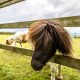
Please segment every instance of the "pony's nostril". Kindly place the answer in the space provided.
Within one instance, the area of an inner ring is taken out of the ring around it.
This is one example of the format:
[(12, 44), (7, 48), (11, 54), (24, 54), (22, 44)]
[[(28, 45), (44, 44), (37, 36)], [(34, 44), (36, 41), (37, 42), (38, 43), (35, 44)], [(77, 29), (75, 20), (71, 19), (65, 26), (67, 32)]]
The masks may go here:
[(32, 65), (33, 69), (37, 71), (38, 69), (38, 68), (37, 64), (34, 64)]

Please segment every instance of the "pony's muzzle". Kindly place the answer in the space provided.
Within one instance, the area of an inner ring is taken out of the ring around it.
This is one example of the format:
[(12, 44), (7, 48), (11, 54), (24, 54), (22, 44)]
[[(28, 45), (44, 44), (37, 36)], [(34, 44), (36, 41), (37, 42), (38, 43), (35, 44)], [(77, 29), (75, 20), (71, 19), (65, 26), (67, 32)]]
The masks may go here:
[(5, 44), (6, 43), (8, 45), (10, 45), (9, 40), (6, 40)]
[(43, 67), (43, 64), (41, 62), (34, 60), (32, 60), (31, 63), (32, 68), (36, 71), (40, 71)]

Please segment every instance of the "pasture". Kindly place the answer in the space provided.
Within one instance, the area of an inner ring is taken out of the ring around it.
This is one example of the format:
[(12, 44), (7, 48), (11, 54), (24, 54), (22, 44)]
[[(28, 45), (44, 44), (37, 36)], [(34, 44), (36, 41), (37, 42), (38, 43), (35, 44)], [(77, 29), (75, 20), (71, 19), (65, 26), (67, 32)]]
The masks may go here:
[[(50, 70), (49, 66), (46, 65), (39, 73), (39, 71), (37, 72), (32, 69), (30, 63), (31, 59), (32, 58), (24, 55), (23, 55), (15, 53), (1, 49), (0, 50), (0, 80), (50, 80)], [(63, 66), (62, 70), (63, 76), (64, 77), (63, 80), (80, 80), (80, 71), (70, 68), (66, 67)], [(80, 41), (79, 43), (80, 39), (78, 38), (74, 39), (73, 37), (72, 41), (73, 47), (73, 54), (74, 52), (73, 56), (77, 58), (80, 58)], [(3, 44), (5, 43), (5, 39), (11, 35), (0, 35), (0, 43), (4, 43)], [(24, 48), (28, 48), (30, 49), (31, 47), (32, 46), (28, 43), (24, 44), (23, 45)], [(21, 47), (19, 46), (21, 45), (17, 44), (18, 47)]]

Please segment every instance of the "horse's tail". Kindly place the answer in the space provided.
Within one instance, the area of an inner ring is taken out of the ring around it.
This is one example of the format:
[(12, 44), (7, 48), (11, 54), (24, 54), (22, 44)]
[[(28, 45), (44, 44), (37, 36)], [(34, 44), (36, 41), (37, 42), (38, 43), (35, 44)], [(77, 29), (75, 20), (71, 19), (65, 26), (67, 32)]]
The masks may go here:
[(58, 24), (56, 25), (57, 26), (53, 25), (54, 29), (53, 30), (53, 34), (55, 38), (56, 46), (59, 52), (63, 54), (64, 55), (71, 55), (72, 51), (71, 37), (70, 36), (68, 32), (62, 27)]

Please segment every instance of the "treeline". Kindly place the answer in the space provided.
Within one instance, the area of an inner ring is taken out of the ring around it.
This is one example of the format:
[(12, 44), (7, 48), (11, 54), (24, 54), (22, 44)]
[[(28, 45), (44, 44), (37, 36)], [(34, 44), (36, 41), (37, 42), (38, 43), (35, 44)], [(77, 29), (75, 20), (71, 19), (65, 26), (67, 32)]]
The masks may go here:
[(32, 22), (19, 22), (17, 23), (12, 23), (4, 24), (0, 24), (0, 28), (25, 28), (30, 26), (28, 25)]
[(80, 16), (72, 16), (74, 17), (69, 17), (61, 18), (59, 19), (63, 26), (67, 27), (70, 26), (71, 27), (80, 26)]
[[(76, 26), (80, 26), (80, 16), (74, 16), (70, 17), (66, 17), (60, 18), (50, 19), (48, 20), (55, 21), (60, 23), (65, 27), (70, 27), (68, 26), (72, 27)], [(0, 28), (26, 28), (30, 26), (33, 22), (36, 22), (34, 21), (29, 21), (31, 22), (27, 21), (29, 22), (22, 22), (14, 23), (4, 24), (0, 24)]]

